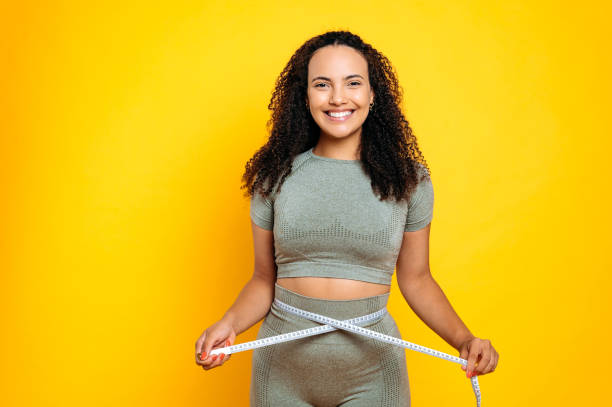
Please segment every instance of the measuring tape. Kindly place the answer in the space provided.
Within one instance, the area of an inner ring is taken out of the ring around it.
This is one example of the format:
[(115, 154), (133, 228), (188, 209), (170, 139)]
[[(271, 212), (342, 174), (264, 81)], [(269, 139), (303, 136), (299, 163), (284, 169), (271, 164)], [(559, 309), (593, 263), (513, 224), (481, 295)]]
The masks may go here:
[[(287, 304), (275, 298), (274, 302), (282, 310), (325, 325), (287, 333), (211, 350), (210, 355), (214, 355), (222, 353), (229, 354), (298, 339), (340, 329), (362, 335), (370, 338), (430, 355), (466, 366), (467, 360), (412, 343), (395, 337), (357, 326), (381, 317), (387, 312), (385, 308), (370, 314), (342, 321), (300, 309)], [(481, 395), (477, 375), (470, 378), (478, 407), (481, 405)]]

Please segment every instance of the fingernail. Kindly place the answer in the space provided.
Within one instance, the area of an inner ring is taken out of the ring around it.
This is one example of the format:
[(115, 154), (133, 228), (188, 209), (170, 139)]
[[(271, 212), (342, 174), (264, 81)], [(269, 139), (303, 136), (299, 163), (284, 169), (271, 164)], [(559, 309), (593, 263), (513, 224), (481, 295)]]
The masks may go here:
[(230, 341), (228, 340), (226, 340), (226, 346), (230, 346)]
[(224, 353), (221, 353), (219, 357), (221, 359), (223, 359), (225, 355)]
[(216, 360), (218, 355), (213, 355), (212, 358), (213, 362), (214, 361)]
[(207, 356), (207, 352), (203, 352), (201, 355), (201, 360), (204, 360)]

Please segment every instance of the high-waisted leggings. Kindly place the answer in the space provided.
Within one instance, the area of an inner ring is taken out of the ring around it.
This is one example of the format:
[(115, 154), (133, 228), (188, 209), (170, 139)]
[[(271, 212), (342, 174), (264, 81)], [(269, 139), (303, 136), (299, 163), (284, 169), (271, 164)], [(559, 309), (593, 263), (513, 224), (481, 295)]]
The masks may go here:
[[(348, 331), (339, 329), (317, 335), (254, 349), (252, 355), (252, 368), (250, 392), (250, 407), (338, 407), (406, 407), (410, 406), (410, 393), (404, 348), (392, 345)], [(289, 305), (336, 319), (343, 320), (372, 313), (387, 306), (389, 293), (350, 300), (335, 300), (321, 299), (302, 295), (275, 284), (275, 297)], [(258, 339), (322, 325), (285, 311), (273, 303), (258, 332)], [(400, 333), (393, 317), (387, 312), (383, 317), (358, 326), (400, 338)]]

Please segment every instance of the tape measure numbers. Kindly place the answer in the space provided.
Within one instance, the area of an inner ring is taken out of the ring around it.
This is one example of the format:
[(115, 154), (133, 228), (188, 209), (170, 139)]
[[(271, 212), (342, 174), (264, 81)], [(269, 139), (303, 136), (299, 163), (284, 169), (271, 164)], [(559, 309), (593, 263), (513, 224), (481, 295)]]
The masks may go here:
[[(287, 304), (275, 298), (274, 302), (280, 309), (307, 319), (324, 324), (320, 326), (278, 335), (211, 350), (210, 355), (223, 354), (230, 354), (303, 338), (341, 329), (383, 342), (413, 350), (446, 360), (466, 366), (467, 360), (422, 346), (388, 335), (364, 328), (358, 325), (380, 318), (386, 314), (388, 309), (384, 308), (373, 313), (342, 321), (300, 309)], [(477, 375), (470, 378), (478, 407), (481, 407), (481, 395)]]

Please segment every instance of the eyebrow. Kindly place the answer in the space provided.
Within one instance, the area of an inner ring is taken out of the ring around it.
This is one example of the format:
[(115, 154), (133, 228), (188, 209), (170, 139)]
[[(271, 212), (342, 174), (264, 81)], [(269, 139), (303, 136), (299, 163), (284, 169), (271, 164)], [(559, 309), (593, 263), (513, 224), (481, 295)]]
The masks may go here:
[[(361, 75), (357, 74), (352, 74), (345, 77), (344, 76), (344, 80), (346, 80), (355, 77), (359, 77), (363, 79), (364, 79)], [(318, 77), (313, 78), (311, 82), (313, 82), (318, 79), (327, 80), (327, 81), (331, 81), (331, 79), (326, 77), (320, 76), (316, 76)]]

